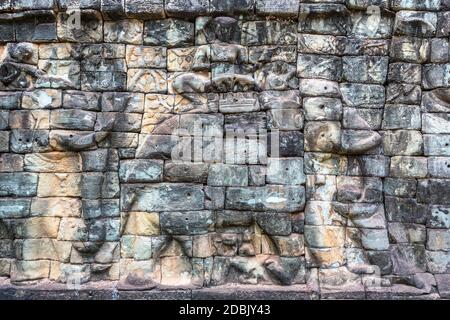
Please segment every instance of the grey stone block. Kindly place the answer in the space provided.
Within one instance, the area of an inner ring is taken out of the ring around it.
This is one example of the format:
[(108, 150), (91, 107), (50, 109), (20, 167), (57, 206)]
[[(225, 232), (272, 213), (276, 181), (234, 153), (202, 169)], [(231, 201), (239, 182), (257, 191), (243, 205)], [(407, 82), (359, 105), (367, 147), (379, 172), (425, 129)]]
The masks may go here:
[(422, 113), (422, 131), (425, 133), (439, 134), (440, 133), (450, 133), (450, 114), (442, 113)]
[(144, 44), (149, 45), (158, 45), (170, 47), (182, 47), (189, 46), (194, 44), (194, 24), (187, 21), (175, 19), (167, 19), (163, 20), (150, 20), (145, 23), (144, 30)]
[(241, 13), (244, 14), (253, 13), (255, 4), (255, 0), (223, 0), (225, 1), (219, 0), (210, 0), (209, 12), (214, 14), (218, 13), (228, 15), (233, 14), (237, 14)]
[(319, 55), (303, 54), (299, 54), (297, 61), (297, 72), (299, 77), (304, 78), (315, 78), (326, 79), (334, 81), (340, 81), (342, 76), (343, 63), (340, 57), (333, 56)]
[(211, 164), (209, 168), (208, 175), (208, 185), (213, 186), (225, 186), (229, 187), (236, 186), (248, 186), (248, 170), (247, 166), (234, 165), (228, 164)]
[(164, 184), (144, 185), (139, 184), (121, 185), (121, 211), (144, 211), (146, 212), (178, 210), (202, 210), (204, 207), (204, 196), (203, 187), (198, 185), (188, 185), (180, 184), (162, 183)]
[(386, 79), (388, 68), (388, 57), (366, 56), (361, 57), (343, 57), (343, 76), (344, 80), (351, 82), (382, 84), (386, 81)]
[(206, 14), (209, 8), (209, 0), (167, 0), (164, 5), (165, 10), (166, 14), (170, 17), (178, 17), (182, 18), (192, 16), (202, 15)]
[(31, 204), (31, 199), (6, 198), (0, 198), (0, 219), (11, 218), (23, 218), (29, 215), (30, 208)]
[(344, 83), (340, 85), (340, 89), (342, 96), (343, 101), (347, 106), (354, 107), (379, 108), (382, 108), (384, 104), (385, 100), (385, 89), (382, 85), (366, 84)]
[(441, 204), (445, 205), (450, 204), (450, 180), (446, 179), (425, 179), (419, 180), (418, 187), (417, 196), (417, 200), (422, 203)]
[(164, 17), (164, 0), (125, 0), (125, 11), (128, 17), (144, 19), (156, 18), (160, 18)]
[(305, 113), (305, 119), (309, 121), (315, 121), (324, 120), (337, 121), (341, 120), (342, 116), (342, 103), (340, 99), (331, 98), (315, 97), (312, 97), (303, 99), (303, 105)]
[(161, 229), (166, 233), (173, 235), (194, 235), (205, 234), (212, 230), (214, 223), (214, 216), (212, 211), (187, 211), (185, 212), (162, 212), (160, 215), (160, 219)]
[(429, 157), (428, 160), (428, 172), (430, 177), (435, 178), (450, 178), (450, 157)]
[(38, 178), (37, 174), (31, 173), (0, 173), (0, 196), (13, 196), (22, 197), (35, 196), (37, 192), (37, 188)]
[(273, 235), (287, 235), (291, 234), (291, 221), (290, 214), (288, 213), (261, 212), (256, 213), (256, 221), (261, 228), (266, 234)]
[(134, 160), (126, 160), (120, 161), (119, 178), (121, 182), (126, 183), (131, 183), (158, 182), (162, 181), (163, 175), (163, 161), (161, 160), (138, 159)]
[(450, 227), (450, 207), (448, 206), (436, 205), (432, 205), (429, 209), (429, 214), (427, 222), (427, 227), (436, 228), (445, 228), (449, 229)]
[(421, 64), (403, 63), (392, 63), (389, 65), (388, 80), (392, 82), (405, 83), (420, 85), (421, 84), (422, 68)]
[(94, 112), (79, 110), (55, 110), (51, 112), (50, 121), (50, 125), (51, 129), (58, 129), (89, 130), (93, 130), (95, 123), (96, 119), (96, 115)]
[(385, 202), (387, 218), (388, 220), (394, 222), (425, 224), (428, 212), (427, 206), (423, 204), (419, 204), (415, 199), (411, 198), (398, 198), (389, 196), (385, 198)]
[(390, 196), (406, 198), (411, 198), (415, 197), (416, 192), (417, 188), (417, 181), (411, 178), (407, 179), (397, 178), (389, 178), (384, 179), (384, 192), (386, 196)]
[(227, 189), (226, 196), (226, 208), (236, 210), (272, 211), (281, 212), (293, 212), (303, 210), (305, 203), (305, 190), (303, 186), (272, 186), (268, 185), (263, 187), (231, 187)]
[(384, 112), (382, 128), (385, 129), (410, 129), (421, 130), (421, 110), (419, 106), (396, 104), (392, 105), (388, 103), (385, 107)]
[(272, 184), (293, 185), (300, 184), (304, 184), (306, 181), (306, 177), (303, 171), (303, 158), (268, 158), (267, 170), (266, 175), (266, 179), (267, 183)]

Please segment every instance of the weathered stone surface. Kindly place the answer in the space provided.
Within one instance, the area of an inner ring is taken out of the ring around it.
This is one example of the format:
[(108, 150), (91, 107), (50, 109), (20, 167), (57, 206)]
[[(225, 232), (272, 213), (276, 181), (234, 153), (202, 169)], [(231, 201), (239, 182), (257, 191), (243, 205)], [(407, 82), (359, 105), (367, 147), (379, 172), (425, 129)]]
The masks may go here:
[(138, 44), (142, 43), (143, 22), (136, 20), (120, 20), (122, 21), (106, 22), (105, 20), (104, 27), (104, 42), (116, 42), (134, 44)]
[(244, 22), (242, 25), (242, 39), (241, 43), (244, 45), (285, 45), (296, 44), (296, 25), (294, 22), (287, 20), (269, 20), (265, 21), (254, 21)]
[(204, 14), (206, 14), (209, 8), (209, 1), (205, 0), (196, 0), (192, 1), (182, 0), (169, 0), (164, 4), (165, 11), (168, 16), (179, 17), (183, 18), (187, 16), (194, 16)]
[(421, 90), (420, 86), (408, 84), (391, 83), (387, 86), (386, 95), (386, 102), (392, 103), (409, 104), (419, 104), (421, 97)]
[(365, 202), (369, 203), (382, 201), (382, 184), (381, 179), (372, 177), (363, 178), (359, 177), (338, 177), (336, 181), (337, 181), (337, 200), (341, 202)]
[(285, 90), (294, 89), (298, 88), (298, 80), (296, 77), (296, 68), (292, 65), (282, 61), (277, 61), (266, 64), (255, 72), (255, 81), (258, 89), (263, 90)]
[(410, 198), (406, 198), (386, 197), (385, 203), (386, 207), (387, 218), (389, 221), (407, 223), (416, 223), (421, 224), (425, 223), (427, 216), (427, 206), (422, 204), (417, 203), (415, 199)]
[(11, 280), (19, 282), (24, 281), (35, 280), (49, 277), (50, 267), (50, 262), (43, 260), (39, 260), (37, 261), (17, 261), (11, 265)]
[(394, 131), (386, 131), (383, 136), (383, 145), (384, 151), (386, 155), (421, 155), (423, 146), (423, 139), (420, 131), (408, 130), (396, 130)]
[(249, 187), (245, 188), (233, 187), (228, 188), (226, 194), (226, 209), (246, 210), (265, 211), (267, 210), (272, 211), (296, 212), (297, 211), (302, 210), (305, 204), (305, 189), (301, 186), (267, 186), (263, 187)]
[(382, 108), (384, 103), (385, 97), (385, 88), (379, 85), (359, 84), (346, 83), (340, 85), (340, 89), (342, 96), (343, 101), (347, 106), (354, 107), (377, 108)]
[(448, 73), (449, 68), (449, 64), (428, 64), (423, 66), (423, 73), (422, 84), (425, 89), (434, 89), (440, 87), (449, 87), (449, 77)]
[(119, 177), (121, 182), (127, 183), (144, 182), (157, 182), (162, 181), (163, 167), (163, 161), (159, 160), (148, 160), (140, 159), (138, 160), (126, 160), (120, 162)]
[(305, 152), (305, 174), (317, 174), (324, 175), (333, 174), (331, 175), (345, 174), (347, 171), (347, 167), (348, 163), (346, 158), (342, 156), (335, 154), (329, 153)]
[(289, 213), (280, 213), (262, 212), (256, 214), (256, 221), (265, 233), (272, 235), (289, 235), (291, 232), (291, 221)]
[(62, 102), (61, 95), (61, 91), (52, 89), (44, 89), (42, 90), (37, 90), (30, 92), (24, 92), (22, 99), (22, 108), (27, 109), (54, 109), (60, 107)]
[(170, 159), (174, 148), (177, 144), (179, 140), (178, 138), (172, 136), (158, 135), (140, 135), (139, 140), (139, 146), (136, 151), (136, 158), (143, 158)]
[(69, 42), (98, 42), (102, 40), (103, 36), (103, 23), (101, 14), (97, 11), (91, 10), (83, 10), (81, 13), (80, 22), (81, 28), (72, 28), (71, 24), (73, 24), (73, 16), (67, 13), (62, 12), (58, 14), (57, 20), (58, 32), (58, 36), (61, 40), (65, 40)]
[(450, 199), (447, 195), (450, 188), (449, 181), (448, 179), (425, 179), (423, 180), (419, 180), (418, 187), (417, 197), (418, 201), (423, 203), (444, 204), (450, 204)]
[(163, 231), (169, 234), (174, 235), (195, 235), (202, 234), (206, 233), (211, 230), (213, 223), (213, 213), (210, 211), (188, 211), (184, 212), (162, 212), (160, 216), (161, 227)]
[(305, 151), (330, 152), (337, 151), (339, 150), (341, 134), (340, 123), (338, 122), (324, 122), (308, 122), (304, 130), (305, 134)]
[(448, 125), (450, 121), (449, 116), (448, 114), (442, 113), (423, 113), (422, 116), (423, 132), (426, 133), (438, 134), (441, 133), (450, 133), (449, 125)]
[(343, 76), (344, 80), (351, 82), (377, 83), (382, 84), (385, 82), (387, 74), (388, 68), (388, 57), (365, 56), (367, 57), (344, 57), (342, 61), (343, 65)]
[(345, 6), (341, 4), (320, 4), (314, 3), (312, 4), (301, 4), (299, 14), (303, 18), (298, 27), (298, 31), (302, 33), (320, 33), (338, 35), (346, 35), (350, 28), (349, 12)]
[(413, 106), (397, 104), (393, 105), (389, 104), (385, 106), (383, 120), (382, 129), (421, 129), (421, 112), (419, 106)]
[(439, 88), (441, 89), (437, 89), (430, 91), (424, 92), (421, 106), (423, 112), (448, 112), (450, 109), (449, 99), (450, 89)]
[(21, 218), (25, 217), (29, 215), (30, 206), (32, 201), (29, 199), (6, 198), (1, 198), (0, 201), (0, 218)]
[(133, 69), (128, 69), (127, 80), (127, 88), (131, 91), (135, 91), (145, 93), (165, 93), (167, 90), (167, 75), (164, 70), (152, 69)]
[(202, 183), (206, 183), (208, 176), (208, 171), (209, 165), (204, 163), (179, 162), (177, 161), (166, 161), (164, 165), (164, 179), (171, 182), (183, 182)]
[(427, 222), (427, 226), (431, 227), (440, 228), (450, 228), (450, 223), (449, 208), (450, 207), (446, 206), (434, 205), (436, 206), (431, 206), (429, 211), (430, 211)]
[(341, 80), (343, 65), (340, 57), (333, 56), (317, 55), (299, 54), (297, 61), (297, 68), (298, 76), (304, 78), (315, 78), (326, 79), (334, 81), (339, 81)]
[(421, 36), (425, 37), (434, 35), (436, 31), (437, 16), (436, 13), (429, 12), (411, 11), (399, 11), (396, 15), (394, 30), (395, 35)]
[(126, 221), (123, 233), (126, 235), (149, 236), (157, 235), (160, 233), (159, 216), (157, 213), (145, 212), (129, 212), (128, 215), (127, 221)]
[(9, 150), (8, 149), (8, 143), (10, 143), (11, 151), (18, 153), (36, 152), (40, 152), (49, 151), (48, 145), (49, 141), (48, 131), (44, 130), (29, 130), (19, 129), (11, 131), (11, 139), (9, 136), (8, 132), (1, 132), (6, 134), (3, 138), (0, 133), (0, 142), (4, 142), (6, 144), (5, 151)]
[(0, 155), (0, 172), (12, 172), (23, 171), (23, 158), (21, 155), (13, 154), (6, 154), (6, 153)]
[(204, 206), (204, 193), (201, 186), (195, 186), (176, 184), (165, 183), (148, 186), (142, 185), (123, 185), (121, 192), (121, 205), (123, 211), (143, 211), (148, 212), (174, 210), (201, 210)]
[(165, 20), (151, 20), (146, 22), (144, 28), (144, 44), (149, 45), (160, 45), (170, 47), (178, 47), (192, 45), (194, 41), (194, 25), (191, 23), (183, 20), (171, 19), (167, 19)]
[(365, 130), (343, 130), (342, 132), (340, 144), (340, 151), (349, 154), (361, 154), (368, 153), (376, 147), (381, 144), (381, 136), (377, 132)]
[(49, 125), (50, 113), (49, 111), (37, 110), (27, 111), (22, 110), (18, 111), (11, 111), (9, 114), (9, 127), (13, 129), (38, 129), (49, 130)]
[(426, 228), (421, 225), (405, 223), (398, 223), (394, 222), (388, 224), (389, 236), (391, 243), (412, 243), (410, 244), (417, 243), (425, 243), (426, 239)]
[(389, 167), (390, 163), (389, 158), (381, 155), (369, 155), (365, 156), (357, 156), (348, 158), (348, 174), (351, 175), (363, 176), (386, 177), (389, 175)]
[(450, 249), (450, 230), (448, 229), (430, 229), (427, 233), (427, 249), (438, 251), (436, 250), (449, 251)]
[(77, 173), (41, 173), (39, 176), (39, 181), (38, 185), (37, 194), (40, 197), (76, 197), (81, 196), (81, 190), (80, 186), (81, 180), (81, 175)]
[(267, 1), (261, 0), (256, 0), (256, 12), (257, 14), (273, 16), (290, 17), (297, 17), (299, 8), (298, 2), (294, 0), (291, 0), (279, 2), (271, 0)]
[(324, 120), (337, 121), (341, 120), (342, 110), (342, 104), (341, 100), (333, 98), (311, 97), (313, 98), (305, 98), (303, 101), (303, 105), (305, 112), (305, 119), (309, 121), (315, 121)]
[(427, 158), (423, 157), (400, 156), (396, 156), (391, 158), (391, 166), (390, 171), (392, 176), (396, 177), (415, 178), (422, 178), (427, 176)]
[(428, 39), (424, 38), (412, 37), (393, 37), (392, 40), (390, 50), (390, 57), (395, 61), (401, 61), (415, 63), (423, 63), (427, 61), (429, 56), (429, 48), (430, 44)]
[(299, 83), (299, 89), (303, 96), (311, 96), (315, 97), (319, 96), (330, 97), (335, 97), (340, 98), (340, 91), (338, 83), (333, 81), (327, 80), (317, 79), (311, 80), (313, 79), (301, 79)]
[(406, 83), (415, 84), (421, 84), (422, 74), (422, 67), (420, 64), (404, 63), (392, 63), (389, 65), (388, 80), (394, 82)]
[(280, 184), (287, 185), (304, 184), (306, 181), (306, 177), (303, 171), (303, 159), (299, 158), (268, 158), (267, 170), (266, 174), (267, 176), (266, 181), (270, 184)]
[(92, 112), (80, 110), (59, 110), (57, 111), (52, 111), (50, 118), (50, 128), (55, 129), (92, 130), (93, 130), (95, 122), (96, 114)]
[(268, 129), (289, 130), (299, 130), (303, 128), (304, 119), (304, 115), (300, 110), (296, 109), (273, 109), (268, 112)]
[(159, 18), (164, 16), (164, 2), (161, 0), (138, 0), (130, 1), (126, 0), (125, 3), (125, 11), (128, 17), (148, 19), (149, 18)]
[[(128, 68), (166, 68), (166, 58), (167, 52), (166, 48), (162, 47), (138, 46), (132, 45), (128, 45), (126, 49), (126, 59)], [(177, 70), (169, 70), (172, 71), (179, 71)]]
[(425, 249), (423, 245), (392, 245), (390, 248), (391, 256), (393, 267), (393, 273), (400, 275), (410, 275), (418, 272), (422, 272), (426, 269), (425, 260)]
[(450, 178), (450, 158), (448, 157), (429, 157), (428, 162), (428, 168), (429, 176), (435, 178)]
[(80, 185), (82, 197), (86, 199), (93, 199), (106, 198), (106, 199), (118, 197), (119, 193), (119, 180), (117, 172), (106, 172), (104, 173), (83, 173), (81, 179), (81, 185)]
[(81, 201), (78, 199), (59, 197), (55, 198), (34, 198), (31, 203), (31, 207), (30, 212), (32, 216), (65, 217), (81, 217)]
[(36, 195), (37, 190), (38, 178), (37, 174), (27, 173), (0, 173), (0, 196), (21, 196), (25, 197), (32, 196)]
[(225, 164), (211, 164), (209, 168), (208, 175), (208, 185), (215, 186), (225, 186), (229, 187), (236, 186), (248, 186), (248, 170), (246, 166), (233, 165)]
[(260, 107), (258, 98), (255, 93), (251, 92), (244, 92), (240, 93), (225, 93), (220, 95), (219, 106), (220, 113), (252, 112), (259, 111)]
[(9, 150), (10, 139), (10, 135), (9, 132), (3, 131), (1, 131), (0, 134), (0, 151), (3, 152), (8, 152)]
[(345, 235), (343, 227), (330, 226), (324, 227), (311, 226), (307, 225), (309, 226), (305, 226), (305, 239), (306, 243), (312, 247), (319, 248), (342, 247), (344, 242)]
[[(83, 282), (118, 282), (120, 297), (157, 296), (146, 291), (159, 285), (187, 288), (182, 297), (203, 295), (189, 288), (217, 285), (253, 285), (251, 297), (261, 296), (257, 291), (273, 292), (269, 285), (292, 285), (313, 288), (312, 297), (357, 297), (424, 298), (449, 297), (443, 276), (449, 272), (449, 219), (450, 95), (448, 79), (450, 1), (376, 0), (299, 1), (226, 0), (130, 0), (22, 1), (0, 3), (0, 100), (0, 275), (16, 283), (43, 279), (71, 285), (75, 274)], [(384, 288), (363, 287), (378, 274), (379, 268)]]
[(81, 163), (79, 155), (77, 153), (65, 152), (52, 152), (50, 153), (41, 153), (29, 154), (25, 155), (24, 160), (24, 167), (25, 171), (40, 172), (81, 172)]
[(402, 197), (409, 197), (411, 198), (415, 196), (417, 188), (417, 183), (415, 179), (410, 178), (406, 179), (398, 178), (386, 178), (384, 181), (384, 193), (389, 196)]

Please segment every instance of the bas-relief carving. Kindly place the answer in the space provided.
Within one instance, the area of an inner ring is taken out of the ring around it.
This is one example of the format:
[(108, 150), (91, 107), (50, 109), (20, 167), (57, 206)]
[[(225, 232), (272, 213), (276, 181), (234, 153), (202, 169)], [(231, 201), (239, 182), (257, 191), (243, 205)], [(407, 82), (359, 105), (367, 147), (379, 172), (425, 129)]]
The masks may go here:
[[(400, 53), (400, 46), (410, 46), (435, 35), (439, 21), (434, 13), (383, 12), (377, 29), (364, 27), (365, 14), (341, 4), (300, 4), (305, 19), (297, 23), (285, 20), (250, 21), (232, 16), (197, 17), (191, 21), (174, 18), (144, 22), (143, 39), (134, 35), (132, 44), (90, 44), (74, 50), (55, 44), (50, 55), (43, 44), (21, 43), (4, 45), (0, 74), (2, 95), (6, 97), (0, 106), (9, 113), (7, 125), (13, 129), (2, 157), (9, 165), (0, 164), (6, 182), (0, 183), (2, 212), (1, 241), (14, 246), (15, 256), (2, 257), (2, 266), (9, 263), (8, 276), (16, 283), (49, 277), (60, 282), (69, 282), (74, 274), (83, 282), (99, 280), (119, 280), (119, 290), (146, 290), (161, 286), (196, 287), (221, 285), (229, 283), (290, 285), (307, 283), (316, 271), (321, 288), (343, 288), (347, 286), (386, 287), (405, 284), (430, 294), (435, 286), (433, 273), (446, 273), (448, 226), (440, 222), (448, 204), (447, 199), (422, 199), (429, 188), (446, 187), (450, 176), (445, 166), (448, 146), (439, 142), (449, 133), (446, 129), (447, 96), (444, 64), (427, 64), (429, 51), (420, 49)], [(181, 142), (188, 156), (195, 144), (214, 146), (210, 154), (192, 162), (175, 160), (173, 150)], [(228, 143), (212, 141), (230, 131), (249, 130), (234, 150)], [(260, 149), (250, 135), (263, 132), (270, 142), (280, 138), (279, 150)], [(40, 254), (38, 242), (44, 243), (36, 233), (52, 240), (56, 253)], [(214, 135), (199, 142), (195, 135), (195, 121), (202, 121), (203, 131)], [(43, 209), (38, 201), (46, 201), (59, 208), (72, 201), (71, 209), (57, 210)], [(110, 39), (119, 29), (110, 23), (103, 26)], [(262, 152), (266, 160), (253, 163), (249, 154)], [(139, 19), (120, 27), (140, 31)], [(94, 92), (77, 101), (71, 91)], [(23, 100), (14, 106), (15, 92), (24, 90)], [(235, 160), (243, 153), (245, 160), (227, 164), (231, 151)], [(436, 220), (430, 228), (428, 214), (432, 205)], [(88, 32), (88, 43), (100, 32), (95, 27)], [(384, 103), (403, 103), (404, 112)], [(394, 34), (389, 53), (384, 40)], [(22, 167), (11, 157), (24, 155)], [(416, 113), (409, 119), (401, 118), (410, 109)], [(351, 39), (367, 36), (355, 46)], [(409, 43), (402, 43), (410, 36), (417, 37)], [(290, 34), (298, 29), (298, 41)], [(28, 139), (31, 146), (19, 147)]]

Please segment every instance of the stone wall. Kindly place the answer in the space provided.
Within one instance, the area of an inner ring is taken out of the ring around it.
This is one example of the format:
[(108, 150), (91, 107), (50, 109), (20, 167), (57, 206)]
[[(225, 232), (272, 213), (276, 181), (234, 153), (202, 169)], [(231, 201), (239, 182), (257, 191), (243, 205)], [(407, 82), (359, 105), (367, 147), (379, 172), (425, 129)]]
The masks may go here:
[(123, 290), (151, 289), (157, 286), (204, 287), (229, 284), (254, 285), (305, 285), (312, 290), (405, 290), (413, 294), (434, 294), (450, 284), (450, 66), (449, 61), (450, 1), (446, 0), (267, 0), (38, 0), (2, 0), (0, 10), (0, 276), (14, 284), (27, 284), (42, 280), (73, 284), (109, 281)]

